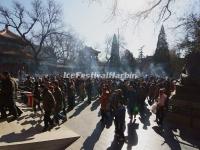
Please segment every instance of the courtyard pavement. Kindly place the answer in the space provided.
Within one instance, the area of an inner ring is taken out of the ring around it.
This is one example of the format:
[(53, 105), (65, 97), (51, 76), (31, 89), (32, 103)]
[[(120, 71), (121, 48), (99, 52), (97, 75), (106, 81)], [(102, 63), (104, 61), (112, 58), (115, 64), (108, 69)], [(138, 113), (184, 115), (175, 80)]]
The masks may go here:
[(134, 124), (129, 123), (129, 118), (127, 113), (126, 116), (126, 132), (125, 130), (126, 141), (123, 143), (118, 143), (114, 137), (114, 124), (108, 129), (102, 125), (100, 121), (101, 117), (99, 112), (100, 108), (99, 101), (95, 100), (89, 105), (85, 101), (76, 106), (74, 110), (68, 113), (69, 120), (64, 124), (71, 129), (77, 133), (82, 136), (77, 141), (67, 148), (67, 150), (77, 150), (81, 149), (88, 150), (121, 150), (119, 149), (128, 150), (132, 149), (137, 150), (196, 150), (200, 149), (200, 139), (195, 138), (191, 135), (185, 135), (185, 133), (173, 127), (173, 128), (166, 124), (164, 125), (163, 130), (158, 127), (156, 122), (154, 122), (155, 118), (155, 114), (152, 114), (148, 105), (146, 103), (146, 108), (142, 116), (137, 115), (136, 123)]
[[(107, 150), (121, 150), (119, 149), (128, 150), (188, 150), (196, 150), (200, 149), (200, 139), (199, 139), (187, 134), (182, 130), (177, 129), (168, 124), (164, 124), (163, 130), (157, 126), (157, 122), (154, 122), (155, 118), (155, 114), (150, 113), (150, 107), (146, 103), (146, 108), (143, 114), (137, 115), (135, 124), (129, 123), (129, 118), (127, 113), (126, 116), (126, 132), (125, 130), (126, 142), (118, 143), (114, 137), (114, 123), (110, 128), (106, 128), (100, 121), (101, 117), (99, 112), (100, 108), (99, 99), (93, 101), (90, 105), (85, 101), (80, 103), (71, 111), (67, 115), (68, 121), (62, 124), (61, 128), (66, 127), (63, 129), (69, 129), (81, 136), (81, 137), (66, 149), (67, 150)], [(6, 142), (9, 138), (10, 143), (12, 136), (9, 137), (8, 130), (14, 130), (13, 127), (17, 131), (21, 134), (15, 133), (18, 137), (18, 141), (29, 140), (34, 135), (39, 133), (44, 125), (42, 121), (42, 115), (35, 117), (31, 108), (24, 106), (26, 108), (21, 108), (24, 112), (23, 116), (19, 118), (11, 124), (1, 121), (0, 124), (0, 141)], [(21, 125), (22, 129), (17, 126)], [(55, 130), (60, 127), (56, 126)], [(55, 135), (55, 139), (58, 135)]]

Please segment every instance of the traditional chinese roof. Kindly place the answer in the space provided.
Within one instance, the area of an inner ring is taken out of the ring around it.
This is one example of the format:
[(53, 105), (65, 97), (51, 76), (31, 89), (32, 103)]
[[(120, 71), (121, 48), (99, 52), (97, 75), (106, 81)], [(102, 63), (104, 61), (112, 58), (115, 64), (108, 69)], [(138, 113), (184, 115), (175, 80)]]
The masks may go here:
[(8, 25), (7, 27), (6, 25), (4, 29), (0, 31), (0, 38), (2, 38), (2, 39), (10, 41), (15, 42), (22, 45), (27, 45), (27, 44), (24, 39), (19, 36), (8, 29)]
[(99, 51), (98, 51), (92, 48), (93, 47), (87, 47), (86, 45), (85, 50), (87, 51), (91, 54), (93, 54), (97, 55), (101, 52)]
[(14, 33), (9, 30), (7, 26), (6, 25), (5, 29), (1, 30), (0, 33), (0, 55), (3, 56), (7, 56), (18, 57), (19, 59), (21, 58), (30, 59), (34, 57), (30, 54), (30, 53), (25, 50), (25, 48), (27, 44), (21, 37)]

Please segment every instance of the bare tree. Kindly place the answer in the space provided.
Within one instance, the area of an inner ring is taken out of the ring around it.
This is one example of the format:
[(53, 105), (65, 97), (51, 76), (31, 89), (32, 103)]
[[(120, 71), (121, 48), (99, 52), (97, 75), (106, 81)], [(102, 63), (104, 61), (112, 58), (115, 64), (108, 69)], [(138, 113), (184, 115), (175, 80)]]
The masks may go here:
[(178, 45), (179, 48), (185, 51), (185, 55), (189, 54), (191, 52), (195, 51), (199, 51), (200, 49), (200, 15), (196, 14), (190, 14), (189, 16), (185, 17), (185, 19), (183, 23), (181, 24), (184, 26), (186, 33), (184, 40), (179, 44)]
[(42, 0), (33, 0), (31, 4), (31, 10), (26, 10), (24, 6), (21, 3), (17, 2), (13, 2), (13, 7), (9, 9), (5, 7), (1, 6), (0, 7), (0, 17), (1, 19), (0, 24), (8, 25), (9, 26), (16, 30), (16, 31), (27, 43), (31, 48), (33, 53), (34, 59), (36, 66), (38, 66), (40, 61), (40, 55), (45, 42), (45, 39), (50, 35), (58, 33), (61, 28), (62, 28), (61, 17), (62, 13), (61, 8), (54, 0), (47, 0), (45, 4)]
[(143, 19), (145, 19), (151, 14), (153, 10), (160, 6), (160, 8), (161, 8), (159, 13), (158, 16), (158, 21), (161, 21), (163, 19), (164, 21), (168, 20), (172, 13), (172, 9), (171, 11), (170, 6), (174, 0), (155, 0), (151, 3), (153, 4), (150, 4), (150, 7), (145, 10), (141, 11), (136, 14), (136, 17)]
[(33, 11), (36, 11), (32, 13), (30, 13), (26, 11), (24, 6), (23, 6), (18, 2), (13, 2), (13, 8), (11, 9), (5, 8), (7, 7), (0, 6), (0, 17), (1, 19), (0, 24), (6, 25), (11, 27), (15, 29), (18, 33), (28, 44), (32, 45), (30, 40), (27, 38), (27, 34), (31, 31), (36, 23), (37, 23), (39, 15), (40, 15), (38, 12), (40, 3), (38, 2), (40, 1), (35, 1), (34, 3), (35, 7)]
[(77, 37), (72, 33), (68, 31), (68, 32), (59, 33), (50, 35), (50, 36), (46, 38), (45, 42), (45, 46), (47, 47), (51, 47), (54, 51), (53, 50), (53, 55), (57, 58), (57, 62), (62, 63), (60, 64), (67, 65), (73, 63), (77, 58), (79, 51), (83, 49), (84, 45), (84, 42)]
[[(179, 11), (179, 9), (174, 9), (173, 7), (178, 0), (151, 0), (145, 2), (149, 5), (146, 8), (135, 13), (131, 13), (131, 11), (128, 16), (128, 19), (134, 20), (137, 24), (138, 23), (143, 20), (147, 19), (156, 9), (157, 11), (155, 12), (157, 12), (155, 17), (157, 18), (157, 22), (163, 21), (163, 22), (167, 20), (171, 17), (173, 13)], [(114, 18), (118, 13), (116, 12), (119, 12), (119, 7), (120, 3), (118, 2), (121, 0), (112, 0), (113, 2), (113, 4), (111, 14)], [(198, 0), (192, 0), (188, 2), (191, 4), (198, 5), (200, 4)], [(185, 1), (182, 2), (187, 6), (188, 3)], [(100, 0), (92, 0), (92, 2), (98, 1)], [(105, 0), (101, 0), (102, 2)], [(184, 13), (183, 14), (184, 16)]]

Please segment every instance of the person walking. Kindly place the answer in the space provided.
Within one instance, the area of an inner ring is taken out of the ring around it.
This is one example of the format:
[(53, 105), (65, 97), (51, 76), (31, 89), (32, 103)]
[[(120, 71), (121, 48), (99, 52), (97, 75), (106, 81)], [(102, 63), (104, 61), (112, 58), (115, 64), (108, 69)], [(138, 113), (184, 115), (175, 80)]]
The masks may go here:
[(126, 111), (125, 107), (122, 102), (123, 101), (119, 101), (117, 105), (116, 109), (114, 113), (114, 118), (116, 133), (117, 139), (121, 142), (125, 140), (124, 132), (126, 127), (125, 123), (125, 119)]
[(84, 101), (84, 100), (86, 96), (84, 95), (86, 95), (85, 92), (85, 87), (84, 80), (82, 80), (80, 81), (79, 90), (79, 99), (80, 101)]
[(33, 106), (33, 110), (35, 114), (37, 112), (36, 105), (38, 108), (41, 112), (43, 115), (43, 111), (40, 105), (41, 99), (41, 93), (39, 89), (39, 85), (38, 82), (35, 82), (35, 85), (33, 93), (33, 99), (34, 97)]
[(49, 91), (51, 90), (48, 90), (47, 86), (43, 85), (42, 87), (43, 89), (43, 93), (42, 97), (43, 101), (44, 115), (44, 127), (42, 131), (44, 132), (47, 131), (50, 126), (53, 126), (53, 121), (50, 116), (51, 116), (51, 115), (55, 109), (56, 104), (53, 94)]
[(75, 106), (75, 86), (73, 80), (70, 79), (68, 82), (67, 86), (67, 90), (68, 104), (68, 110), (72, 110)]
[(156, 113), (157, 123), (162, 126), (163, 124), (164, 114), (164, 110), (167, 99), (167, 95), (164, 93), (165, 89), (163, 88), (159, 90), (159, 96), (157, 100), (157, 112)]
[(124, 133), (126, 125), (125, 127), (125, 120), (126, 110), (124, 105), (124, 101), (122, 99), (121, 90), (118, 89), (114, 91), (113, 92), (111, 96), (111, 103), (110, 105), (113, 117), (114, 117), (115, 133), (115, 135), (120, 142), (123, 142), (125, 139)]
[(92, 103), (91, 102), (92, 96), (92, 83), (90, 78), (88, 78), (86, 82), (86, 91), (88, 98), (88, 104)]
[(62, 110), (63, 104), (63, 97), (62, 92), (57, 81), (55, 81), (54, 84), (54, 93), (53, 93), (56, 103), (54, 115), (54, 119), (56, 124), (59, 124), (59, 119), (62, 119), (63, 122), (67, 120), (65, 116), (61, 115), (60, 112)]
[(133, 86), (132, 84), (130, 87), (129, 85), (129, 88), (127, 96), (128, 104), (127, 102), (127, 107), (130, 120), (130, 124), (132, 122), (133, 116), (134, 114), (134, 123), (135, 121), (136, 115), (138, 112), (138, 105), (136, 91), (134, 87)]
[(108, 104), (110, 95), (110, 92), (108, 88), (104, 85), (102, 91), (102, 93), (100, 98), (101, 110), (100, 108), (101, 112), (102, 119), (100, 120), (104, 123), (106, 123), (108, 110), (108, 106), (107, 108)]
[(7, 118), (7, 115), (5, 110), (6, 106), (9, 110), (10, 114), (11, 114), (14, 116), (13, 120), (17, 119), (18, 118), (18, 114), (15, 101), (16, 93), (15, 93), (16, 91), (14, 83), (12, 80), (10, 75), (9, 72), (3, 72), (2, 75), (2, 84), (1, 95), (2, 95), (1, 97), (3, 101), (4, 107), (1, 109), (3, 109), (1, 113), (2, 113), (3, 118)]

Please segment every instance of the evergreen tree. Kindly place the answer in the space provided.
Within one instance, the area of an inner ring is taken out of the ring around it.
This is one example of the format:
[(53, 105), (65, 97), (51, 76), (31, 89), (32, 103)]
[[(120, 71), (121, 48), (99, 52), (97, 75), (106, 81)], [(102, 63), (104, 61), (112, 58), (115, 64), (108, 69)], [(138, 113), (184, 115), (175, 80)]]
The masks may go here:
[(111, 55), (110, 59), (109, 64), (110, 69), (116, 71), (119, 69), (120, 63), (119, 48), (119, 41), (117, 39), (116, 35), (114, 34), (113, 38), (111, 51)]
[(157, 64), (168, 64), (169, 62), (169, 53), (168, 44), (166, 38), (165, 29), (164, 31), (164, 26), (162, 25), (158, 38), (157, 46), (154, 56), (154, 63)]

